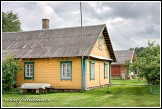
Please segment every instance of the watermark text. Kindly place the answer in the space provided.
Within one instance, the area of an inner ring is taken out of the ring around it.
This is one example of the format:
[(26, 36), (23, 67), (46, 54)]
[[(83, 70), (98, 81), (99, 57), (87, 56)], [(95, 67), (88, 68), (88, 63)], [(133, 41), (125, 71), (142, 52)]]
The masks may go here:
[(27, 96), (23, 96), (19, 99), (15, 99), (7, 98), (9, 99), (4, 99), (5, 102), (17, 102), (17, 104), (20, 104), (22, 102), (48, 102), (50, 100), (46, 99), (42, 98), (44, 99), (41, 98), (37, 98), (34, 96), (30, 98), (26, 97)]

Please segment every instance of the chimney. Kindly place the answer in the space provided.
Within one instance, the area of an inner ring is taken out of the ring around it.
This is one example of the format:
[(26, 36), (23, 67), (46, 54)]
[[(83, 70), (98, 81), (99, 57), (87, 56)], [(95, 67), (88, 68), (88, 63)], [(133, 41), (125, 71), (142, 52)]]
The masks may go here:
[(42, 19), (42, 29), (49, 29), (49, 19)]

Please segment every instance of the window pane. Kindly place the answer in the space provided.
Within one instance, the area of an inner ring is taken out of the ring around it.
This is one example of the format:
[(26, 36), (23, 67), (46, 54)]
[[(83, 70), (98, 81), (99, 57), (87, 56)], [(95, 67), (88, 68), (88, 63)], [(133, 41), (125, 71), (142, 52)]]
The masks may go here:
[(63, 77), (66, 77), (66, 64), (62, 64), (63, 71), (62, 69), (63, 73)]
[(30, 73), (34, 72), (33, 71), (33, 66), (34, 65), (30, 64)]
[(102, 39), (100, 37), (100, 45), (102, 45)]
[(104, 66), (104, 78), (106, 79), (108, 76), (108, 65), (106, 63)]
[(29, 73), (29, 68), (27, 68), (27, 73)]
[(95, 75), (94, 76), (95, 72), (95, 64), (91, 64), (91, 79), (93, 79)]
[(70, 69), (70, 64), (67, 64), (67, 69)]
[(27, 73), (27, 76), (29, 76), (29, 73)]
[(31, 71), (29, 76), (32, 76), (33, 72), (32, 74)]
[(70, 72), (68, 72), (67, 75), (67, 77), (70, 77)]
[(67, 73), (70, 73), (70, 69), (67, 69)]
[(93, 78), (94, 76), (95, 72), (95, 68), (94, 65), (96, 64), (92, 64), (93, 68)]
[(31, 63), (30, 65), (30, 69), (33, 69), (33, 65)]

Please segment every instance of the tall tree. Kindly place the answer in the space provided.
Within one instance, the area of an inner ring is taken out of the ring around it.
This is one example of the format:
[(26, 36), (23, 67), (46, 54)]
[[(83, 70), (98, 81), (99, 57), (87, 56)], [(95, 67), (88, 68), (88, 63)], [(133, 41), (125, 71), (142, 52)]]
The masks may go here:
[(160, 45), (154, 45), (155, 42), (150, 43), (149, 41), (148, 43), (148, 47), (142, 49), (139, 53), (137, 61), (131, 66), (132, 69), (137, 68), (139, 69), (139, 75), (140, 77), (144, 77), (149, 85), (150, 85), (150, 93), (152, 93), (152, 84), (156, 84), (160, 83)]
[(11, 11), (6, 12), (8, 13), (2, 12), (2, 31), (5, 32), (13, 32), (22, 31), (20, 25), (21, 27), (21, 24), (18, 18), (19, 18), (18, 15), (19, 14), (15, 14)]

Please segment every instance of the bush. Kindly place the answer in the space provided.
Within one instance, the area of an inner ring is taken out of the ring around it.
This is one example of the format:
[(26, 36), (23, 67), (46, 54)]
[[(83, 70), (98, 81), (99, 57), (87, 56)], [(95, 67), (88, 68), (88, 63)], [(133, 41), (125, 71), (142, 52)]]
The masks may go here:
[(14, 59), (13, 55), (11, 52), (8, 56), (7, 54), (6, 60), (5, 58), (2, 62), (2, 92), (11, 91), (12, 87), (13, 89), (16, 84), (16, 80), (17, 74), (21, 68), (20, 65), (20, 60), (16, 59)]

